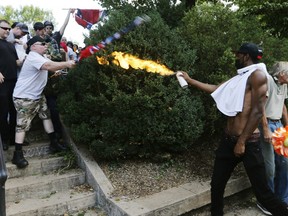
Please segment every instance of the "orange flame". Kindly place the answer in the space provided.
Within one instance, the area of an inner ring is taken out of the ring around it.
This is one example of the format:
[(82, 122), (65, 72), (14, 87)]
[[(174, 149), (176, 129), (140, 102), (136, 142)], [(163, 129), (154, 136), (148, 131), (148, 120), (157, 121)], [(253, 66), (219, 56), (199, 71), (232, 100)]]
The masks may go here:
[[(115, 51), (110, 55), (114, 58), (112, 62), (116, 65), (121, 67), (127, 70), (131, 67), (135, 69), (142, 69), (148, 71), (146, 72), (158, 73), (161, 75), (174, 75), (175, 73), (164, 65), (154, 62), (156, 61), (148, 60), (144, 60), (130, 54), (126, 54), (122, 52), (119, 52)], [(105, 58), (96, 56), (98, 63), (102, 65), (109, 65), (109, 61)]]

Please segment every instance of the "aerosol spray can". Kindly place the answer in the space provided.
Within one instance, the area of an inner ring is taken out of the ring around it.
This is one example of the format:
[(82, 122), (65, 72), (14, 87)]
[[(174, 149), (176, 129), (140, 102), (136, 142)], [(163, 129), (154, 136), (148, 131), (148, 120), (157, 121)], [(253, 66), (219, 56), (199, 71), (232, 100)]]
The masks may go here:
[(187, 82), (183, 77), (182, 75), (184, 74), (181, 72), (177, 72), (176, 75), (177, 78), (181, 87), (183, 88), (187, 88), (188, 86), (188, 84)]

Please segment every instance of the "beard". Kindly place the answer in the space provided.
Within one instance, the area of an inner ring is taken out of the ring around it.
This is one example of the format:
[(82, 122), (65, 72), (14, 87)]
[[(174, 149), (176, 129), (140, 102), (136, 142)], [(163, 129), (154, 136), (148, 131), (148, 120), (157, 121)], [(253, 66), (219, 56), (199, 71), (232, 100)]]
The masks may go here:
[(244, 62), (239, 59), (236, 59), (235, 62), (235, 66), (237, 69), (241, 69), (241, 68), (245, 67), (244, 63), (242, 63)]

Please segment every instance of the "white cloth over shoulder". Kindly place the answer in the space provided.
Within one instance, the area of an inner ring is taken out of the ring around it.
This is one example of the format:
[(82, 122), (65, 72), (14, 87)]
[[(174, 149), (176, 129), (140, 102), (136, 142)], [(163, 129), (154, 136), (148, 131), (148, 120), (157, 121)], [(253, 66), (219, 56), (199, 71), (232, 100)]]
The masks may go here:
[(258, 69), (264, 72), (268, 77), (268, 71), (267, 73), (266, 65), (263, 63), (257, 63), (259, 64), (254, 64), (241, 69), (237, 70), (238, 75), (237, 75), (224, 83), (217, 88), (211, 95), (215, 101), (218, 109), (224, 114), (227, 116), (236, 116), (238, 112), (242, 112), (243, 108), (244, 99), (245, 91), (247, 80), (252, 73), (256, 70)]

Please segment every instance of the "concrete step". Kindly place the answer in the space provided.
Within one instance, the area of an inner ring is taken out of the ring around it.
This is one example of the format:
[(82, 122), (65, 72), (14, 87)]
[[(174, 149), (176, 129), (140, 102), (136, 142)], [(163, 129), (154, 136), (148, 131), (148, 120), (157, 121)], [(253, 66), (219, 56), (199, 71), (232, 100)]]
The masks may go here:
[(38, 174), (42, 175), (47, 174), (50, 172), (58, 170), (66, 166), (66, 163), (63, 157), (59, 157), (45, 156), (47, 157), (43, 157), (39, 158), (39, 157), (28, 159), (29, 163), (29, 165), (24, 169), (18, 169), (15, 165), (10, 162), (7, 162), (6, 165), (7, 170), (9, 179), (18, 177), (33, 176), (37, 175)]
[(39, 174), (34, 176), (20, 177), (8, 179), (5, 186), (6, 192), (6, 202), (12, 202), (10, 201), (19, 202), (25, 199), (35, 198), (42, 199), (51, 196), (51, 194), (67, 190), (75, 186), (80, 185), (85, 183), (85, 174), (82, 170), (78, 169), (73, 169), (63, 174), (57, 174), (39, 175)]
[(85, 190), (80, 190), (76, 187), (62, 192), (57, 192), (47, 197), (39, 199), (40, 198), (31, 198), (22, 200), (19, 202), (6, 202), (6, 212), (7, 216), (58, 216), (69, 215), (77, 212), (84, 211), (83, 209), (91, 208), (96, 205), (96, 193), (92, 190), (89, 189)]
[[(47, 140), (39, 140), (37, 141), (36, 141), (27, 146), (23, 146), (23, 153), (24, 157), (28, 160), (29, 158), (36, 157), (45, 156), (50, 154), (51, 153), (49, 149), (49, 141)], [(4, 157), (6, 162), (10, 162), (12, 160), (15, 147), (13, 146), (9, 146), (9, 149), (6, 151), (4, 151)]]
[[(110, 207), (109, 216), (122, 216), (126, 215), (135, 216), (168, 216), (181, 215), (186, 213), (190, 211), (201, 207), (206, 205), (210, 203), (210, 181), (204, 182), (197, 182), (199, 181), (185, 184), (178, 187), (171, 188), (155, 194), (143, 197), (128, 201), (119, 199), (113, 199), (112, 204), (113, 208)], [(227, 184), (225, 192), (225, 197), (231, 195), (248, 188), (251, 186), (249, 180), (245, 177), (241, 177), (239, 178), (230, 180)]]
[(83, 216), (81, 215), (86, 216), (108, 216), (108, 214), (104, 211), (102, 209), (93, 207), (94, 208), (82, 209), (81, 210), (71, 214), (72, 213), (68, 214), (64, 214), (63, 216)]
[(51, 155), (49, 148), (50, 142), (47, 135), (43, 130), (41, 121), (38, 121), (33, 130), (30, 130), (26, 135), (26, 140), (30, 142), (30, 146), (23, 146), (24, 157), (28, 160), (29, 164), (25, 169), (19, 169), (11, 162), (14, 152), (15, 146), (10, 146), (8, 150), (4, 152), (4, 157), (6, 162), (6, 166), (8, 174), (8, 178), (5, 184), (6, 216), (10, 216), (66, 216), (78, 215), (93, 216), (106, 216), (104, 211), (96, 208), (97, 193), (86, 182), (86, 172), (78, 168), (66, 170), (68, 162), (65, 159), (65, 152), (60, 154)]

